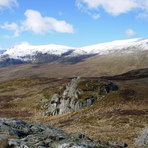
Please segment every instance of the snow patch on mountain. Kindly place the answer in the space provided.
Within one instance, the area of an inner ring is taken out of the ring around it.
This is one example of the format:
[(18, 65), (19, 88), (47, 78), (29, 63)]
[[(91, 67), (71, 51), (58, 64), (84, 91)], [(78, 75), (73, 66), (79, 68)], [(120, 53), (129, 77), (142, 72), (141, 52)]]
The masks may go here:
[[(7, 55), (11, 58), (16, 59), (21, 59), (25, 60), (27, 56), (33, 56), (37, 54), (37, 53), (48, 54), (59, 56), (61, 56), (65, 53), (70, 52), (70, 54), (68, 56), (70, 57), (84, 55), (91, 55), (96, 54), (101, 55), (113, 53), (126, 53), (133, 52), (136, 50), (148, 50), (148, 38), (135, 38), (137, 39), (122, 40), (114, 41), (106, 43), (97, 44), (95, 45), (87, 46), (79, 48), (71, 47), (60, 45), (56, 45), (52, 44), (48, 45), (41, 45), (37, 46), (28, 44), (30, 43), (25, 42), (15, 46), (14, 47), (9, 49), (1, 55)], [(71, 52), (69, 51), (73, 51)]]
[(14, 58), (15, 59), (27, 56), (30, 55), (28, 56), (32, 56), (38, 53), (42, 53), (43, 54), (47, 53), (48, 54), (57, 55), (59, 56), (66, 52), (67, 52), (74, 49), (75, 48), (61, 45), (49, 44), (51, 45), (42, 45), (36, 46), (28, 44), (30, 43), (24, 42), (20, 44), (15, 46), (14, 47), (9, 49), (3, 54), (8, 55), (9, 55), (10, 58)]
[[(97, 54), (101, 55), (111, 53), (118, 51), (120, 51), (124, 49), (127, 49), (126, 52), (129, 52), (127, 48), (137, 47), (138, 49), (143, 50), (148, 50), (148, 38), (135, 38), (137, 39), (121, 40), (113, 41), (111, 42), (98, 44), (84, 47), (80, 48), (80, 52), (82, 53), (89, 54)], [(75, 51), (76, 52), (79, 50)]]

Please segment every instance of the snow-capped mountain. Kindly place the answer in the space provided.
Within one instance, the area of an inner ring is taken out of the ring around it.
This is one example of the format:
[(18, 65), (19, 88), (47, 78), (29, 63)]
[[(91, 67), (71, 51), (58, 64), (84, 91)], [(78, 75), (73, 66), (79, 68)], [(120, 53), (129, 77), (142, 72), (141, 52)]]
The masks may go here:
[(8, 59), (18, 60), (23, 62), (40, 63), (56, 61), (71, 61), (72, 58), (72, 61), (76, 62), (88, 57), (98, 55), (117, 54), (124, 54), (133, 53), (137, 51), (141, 51), (148, 50), (148, 38), (135, 38), (137, 39), (121, 40), (115, 41), (93, 45), (79, 48), (71, 47), (60, 45), (53, 45), (55, 44), (48, 45), (44, 45), (34, 46), (27, 43), (23, 43), (15, 46), (11, 48), (4, 52), (1, 56), (1, 61)]
[(28, 44), (30, 43), (25, 42), (18, 45), (15, 45), (14, 47), (7, 50), (3, 55), (9, 55), (10, 58), (17, 59), (21, 59), (22, 57), (29, 56), (33, 56), (38, 53), (47, 54), (56, 55), (61, 56), (63, 53), (68, 52), (68, 51), (73, 49), (73, 47), (71, 47), (60, 45), (56, 45), (52, 44), (48, 45), (43, 45), (35, 46)]
[(123, 48), (125, 52), (129, 52), (124, 49), (131, 48), (133, 48), (134, 51), (134, 47), (140, 50), (148, 50), (148, 38), (137, 38), (135, 39), (124, 40), (120, 40), (104, 43), (98, 44), (84, 47), (80, 48), (82, 51), (88, 54), (98, 54), (102, 55), (105, 54), (112, 53), (120, 51), (122, 52)]

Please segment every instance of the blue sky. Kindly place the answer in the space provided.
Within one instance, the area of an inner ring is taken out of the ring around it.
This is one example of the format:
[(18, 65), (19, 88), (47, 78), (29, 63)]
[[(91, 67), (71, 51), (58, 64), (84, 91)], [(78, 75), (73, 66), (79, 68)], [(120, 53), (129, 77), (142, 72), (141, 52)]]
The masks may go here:
[(69, 46), (78, 47), (94, 44), (116, 40), (132, 38), (143, 37), (147, 37), (148, 31), (148, 0), (0, 0), (0, 48), (9, 48), (15, 45), (23, 42), (27, 42), (34, 45), (49, 44), (60, 44)]

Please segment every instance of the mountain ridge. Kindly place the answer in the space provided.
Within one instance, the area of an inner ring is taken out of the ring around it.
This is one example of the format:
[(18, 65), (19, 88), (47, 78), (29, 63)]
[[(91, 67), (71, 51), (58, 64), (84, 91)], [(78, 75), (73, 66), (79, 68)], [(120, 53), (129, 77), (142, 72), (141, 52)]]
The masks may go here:
[(70, 47), (62, 45), (48, 44), (50, 45), (41, 45), (37, 46), (35, 45), (31, 45), (27, 43), (26, 42), (15, 46), (5, 51), (1, 56), (1, 60), (10, 58), (11, 59), (18, 59), (22, 61), (35, 61), (35, 60), (38, 56), (38, 54), (43, 55), (54, 55), (54, 56), (67, 58), (72, 57), (78, 57), (84, 55), (105, 55), (113, 53), (118, 54), (124, 53), (125, 54), (137, 51), (144, 50), (148, 50), (148, 38), (138, 38), (134, 39), (124, 40), (119, 40), (105, 43), (97, 44), (89, 46), (81, 47), (80, 48)]

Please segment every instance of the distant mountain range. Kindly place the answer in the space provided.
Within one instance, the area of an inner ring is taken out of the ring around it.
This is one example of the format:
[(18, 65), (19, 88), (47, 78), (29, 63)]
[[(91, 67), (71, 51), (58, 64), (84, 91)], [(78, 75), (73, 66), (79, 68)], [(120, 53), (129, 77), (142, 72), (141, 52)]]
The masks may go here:
[(111, 42), (93, 45), (79, 48), (71, 47), (60, 45), (53, 45), (55, 44), (48, 45), (44, 45), (34, 46), (27, 43), (23, 43), (15, 46), (14, 47), (9, 49), (2, 53), (0, 57), (0, 61), (1, 65), (11, 65), (15, 64), (32, 63), (47, 63), (56, 61), (62, 63), (68, 62), (71, 63), (76, 63), (82, 61), (87, 58), (89, 57), (96, 56), (109, 55), (113, 55), (113, 54), (117, 56), (123, 54), (125, 55), (133, 53), (138, 52), (148, 51), (148, 38), (135, 38), (137, 39), (121, 40)]

